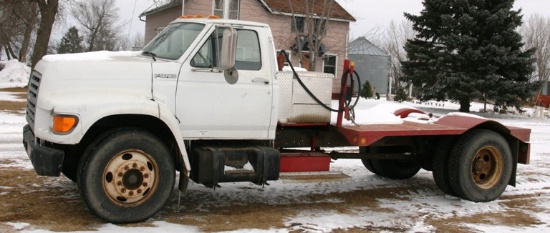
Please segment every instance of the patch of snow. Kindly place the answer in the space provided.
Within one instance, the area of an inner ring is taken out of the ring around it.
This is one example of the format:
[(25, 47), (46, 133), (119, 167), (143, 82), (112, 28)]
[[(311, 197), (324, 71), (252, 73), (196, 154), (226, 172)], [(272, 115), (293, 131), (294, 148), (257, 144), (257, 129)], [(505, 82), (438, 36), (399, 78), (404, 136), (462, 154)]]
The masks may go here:
[[(308, 72), (308, 70), (304, 68), (300, 67), (294, 67), (294, 70), (297, 72)], [(285, 71), (292, 72), (292, 68), (291, 70), (290, 66), (283, 66), (282, 72), (283, 71)]]
[(476, 115), (467, 113), (457, 112), (453, 112), (446, 115), (451, 116), (459, 116), (475, 118), (481, 119), (485, 119), (487, 118)]
[(70, 54), (65, 54), (45, 55), (42, 59), (46, 61), (56, 62), (61, 61), (99, 61), (112, 60), (116, 57), (134, 57), (139, 55), (142, 51), (115, 51), (117, 52), (109, 51), (98, 51), (94, 52), (90, 52)]
[(17, 223), (9, 222), (5, 224), (12, 226), (14, 229), (18, 230), (21, 230), (31, 225), (27, 223)]
[(16, 59), (12, 59), (7, 62), (4, 69), (0, 71), (0, 88), (24, 87), (27, 85), (31, 70), (32, 69), (25, 64), (20, 62)]
[[(4, 92), (0, 91), (0, 100), (12, 101), (19, 102), (26, 102), (26, 99), (21, 99), (20, 97), (16, 96), (15, 96), (13, 92)], [(4, 88), (2, 86), (2, 83), (0, 83), (0, 88)], [(11, 84), (10, 87), (12, 87)], [(23, 94), (25, 93), (20, 93)], [(13, 87), (15, 87), (14, 85)]]
[[(355, 109), (355, 123), (360, 125), (379, 124), (401, 124), (405, 121), (399, 117), (394, 115), (394, 112), (401, 109), (414, 109), (414, 107), (409, 106), (397, 103), (385, 101), (386, 100), (377, 100), (360, 98), (357, 105)], [(331, 116), (331, 124), (336, 124), (337, 118), (338, 113), (333, 112)], [(338, 109), (339, 104), (337, 100), (332, 100), (332, 109)], [(343, 125), (354, 125), (352, 121), (343, 120)], [(352, 104), (353, 104), (355, 100), (352, 100)]]

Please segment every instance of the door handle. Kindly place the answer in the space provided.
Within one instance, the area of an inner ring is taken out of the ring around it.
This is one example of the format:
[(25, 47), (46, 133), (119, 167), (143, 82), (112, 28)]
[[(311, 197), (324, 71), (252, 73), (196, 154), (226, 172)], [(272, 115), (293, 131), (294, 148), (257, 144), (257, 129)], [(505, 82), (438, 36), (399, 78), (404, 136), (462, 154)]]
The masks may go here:
[(268, 83), (269, 85), (269, 80), (265, 78), (254, 78), (252, 81), (252, 83), (262, 83), (267, 85)]

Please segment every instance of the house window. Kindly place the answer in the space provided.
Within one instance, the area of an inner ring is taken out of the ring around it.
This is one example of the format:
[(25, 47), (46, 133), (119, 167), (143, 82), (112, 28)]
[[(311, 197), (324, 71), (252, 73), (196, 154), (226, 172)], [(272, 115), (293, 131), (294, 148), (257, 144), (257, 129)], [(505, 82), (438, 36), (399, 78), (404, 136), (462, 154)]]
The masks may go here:
[(222, 18), (227, 19), (239, 19), (240, 17), (240, 0), (214, 0), (213, 5), (213, 14)]
[(295, 32), (304, 32), (304, 24), (305, 18), (303, 17), (293, 17), (291, 24), (292, 24), (292, 31)]
[(326, 73), (330, 73), (336, 76), (336, 72), (337, 56), (335, 55), (324, 55), (323, 58), (323, 72)]
[[(292, 25), (291, 29), (293, 32), (297, 32), (301, 33), (308, 32), (311, 34), (314, 34), (325, 35), (326, 31), (326, 25), (327, 21), (326, 19), (318, 18), (313, 18), (297, 17), (293, 17), (291, 24)], [(308, 22), (309, 20), (313, 20), (313, 24), (311, 26)], [(309, 28), (309, 31), (304, 29)]]

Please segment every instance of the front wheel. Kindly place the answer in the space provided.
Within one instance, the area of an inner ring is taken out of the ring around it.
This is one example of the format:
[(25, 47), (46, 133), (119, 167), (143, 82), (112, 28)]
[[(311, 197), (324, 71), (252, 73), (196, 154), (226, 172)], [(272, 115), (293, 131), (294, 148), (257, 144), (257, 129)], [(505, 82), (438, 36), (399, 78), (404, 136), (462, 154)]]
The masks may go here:
[(114, 223), (125, 223), (142, 221), (151, 217), (163, 208), (172, 193), (175, 181), (175, 169), (173, 161), (165, 144), (152, 134), (136, 129), (127, 129), (107, 133), (102, 140), (93, 144), (85, 153), (79, 168), (79, 177), (78, 181), (81, 194), (88, 207), (97, 215), (107, 221)]
[(498, 133), (488, 130), (477, 129), (464, 134), (457, 142), (451, 153), (449, 160), (449, 180), (453, 191), (460, 197), (464, 199), (476, 202), (488, 202), (497, 199), (503, 193), (509, 182), (512, 175), (513, 165), (511, 151), (505, 138)]

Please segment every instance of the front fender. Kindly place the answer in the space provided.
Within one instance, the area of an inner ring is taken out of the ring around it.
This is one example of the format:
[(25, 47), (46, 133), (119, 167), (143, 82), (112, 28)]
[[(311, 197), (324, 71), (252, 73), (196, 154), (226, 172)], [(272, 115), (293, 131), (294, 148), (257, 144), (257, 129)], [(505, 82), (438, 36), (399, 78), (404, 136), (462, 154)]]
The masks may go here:
[[(188, 178), (191, 169), (189, 160), (186, 148), (184, 143), (182, 134), (179, 128), (179, 121), (169, 109), (165, 104), (159, 103), (158, 105), (159, 115), (159, 119), (165, 123), (172, 133), (180, 151), (181, 155), (180, 159), (185, 167), (186, 174)], [(179, 172), (183, 173), (183, 169)]]
[[(190, 165), (187, 153), (179, 127), (179, 123), (175, 116), (165, 104), (153, 100), (150, 96), (150, 92), (145, 91), (127, 90), (117, 90), (115, 91), (94, 91), (63, 93), (52, 94), (51, 96), (42, 96), (42, 103), (39, 108), (40, 116), (35, 128), (36, 137), (55, 143), (62, 144), (74, 145), (80, 142), (91, 128), (99, 121), (110, 116), (121, 115), (144, 115), (154, 117), (161, 120), (168, 128), (171, 132), (181, 154), (180, 160), (183, 164), (188, 174), (190, 170)], [(52, 133), (49, 126), (52, 119), (52, 113), (74, 115), (78, 116), (79, 122), (76, 128), (69, 134), (63, 135), (59, 135)]]
[[(158, 104), (150, 98), (150, 92), (145, 91), (120, 89), (118, 90), (83, 90), (78, 92), (74, 91), (48, 93), (48, 94), (41, 93), (40, 100), (36, 110), (35, 123), (34, 130), (36, 137), (55, 143), (73, 145), (79, 143), (82, 139), (87, 131), (99, 120), (107, 116), (123, 114), (137, 114), (158, 117), (159, 113)], [(51, 128), (54, 114), (61, 114), (74, 115), (78, 117), (78, 124), (74, 130), (68, 134), (61, 135), (52, 133)]]

